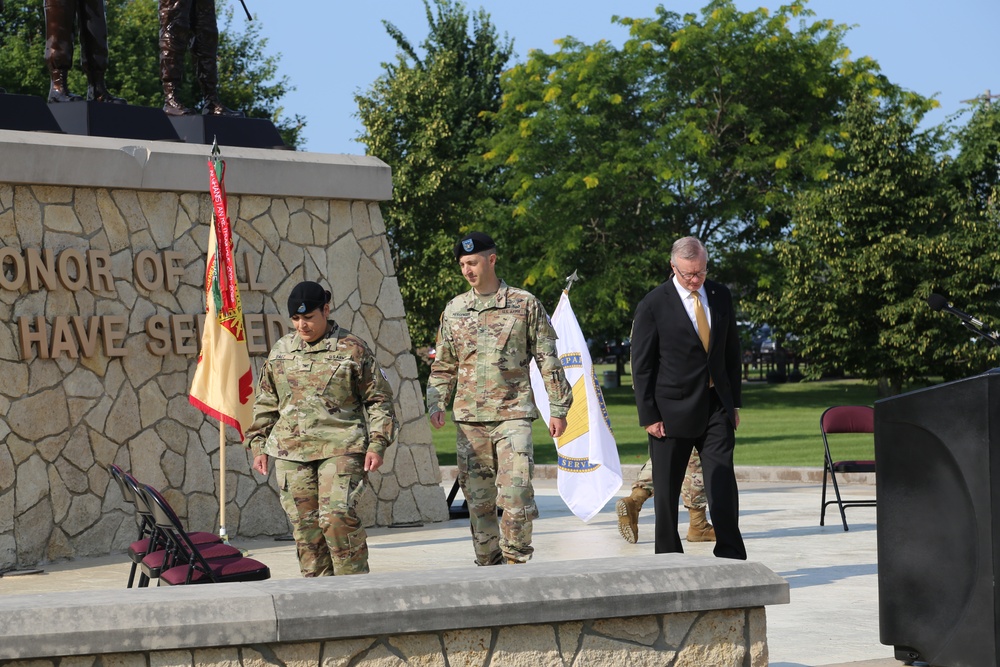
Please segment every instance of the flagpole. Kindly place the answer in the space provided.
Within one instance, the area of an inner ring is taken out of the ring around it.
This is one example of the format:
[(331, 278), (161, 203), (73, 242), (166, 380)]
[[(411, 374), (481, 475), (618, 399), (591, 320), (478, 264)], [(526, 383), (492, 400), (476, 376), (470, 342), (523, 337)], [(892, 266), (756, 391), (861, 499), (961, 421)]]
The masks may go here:
[(220, 464), (220, 527), (219, 534), (223, 541), (228, 542), (225, 511), (226, 503), (226, 453), (225, 430), (225, 424), (219, 420), (219, 448), (220, 454), (219, 458)]
[[(228, 537), (226, 527), (226, 455), (225, 432), (225, 425), (220, 419), (218, 423), (219, 429), (219, 463), (220, 467), (219, 478), (220, 507), (219, 514), (219, 525), (220, 523), (219, 535), (224, 541), (228, 542)], [(221, 159), (221, 151), (218, 143), (217, 136), (213, 136), (213, 142), (211, 152), (212, 161)]]
[(189, 403), (219, 422), (219, 536), (228, 542), (226, 523), (226, 486), (227, 470), (225, 425), (229, 425), (236, 429), (242, 441), (252, 422), (253, 373), (246, 341), (241, 302), (232, 254), (232, 227), (226, 208), (226, 195), (224, 185), (225, 165), (216, 139), (212, 146), (212, 155), (208, 163), (210, 196), (212, 205), (212, 221), (210, 226), (205, 278), (206, 317), (201, 350), (190, 389)]

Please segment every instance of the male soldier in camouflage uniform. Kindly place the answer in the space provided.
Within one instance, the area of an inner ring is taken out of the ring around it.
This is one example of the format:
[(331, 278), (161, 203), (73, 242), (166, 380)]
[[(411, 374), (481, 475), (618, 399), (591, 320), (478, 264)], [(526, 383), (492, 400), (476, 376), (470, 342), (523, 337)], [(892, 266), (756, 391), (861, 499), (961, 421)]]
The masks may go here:
[[(708, 523), (706, 516), (707, 500), (706, 496), (700, 456), (696, 450), (692, 450), (681, 491), (681, 498), (684, 505), (689, 511), (690, 518), (687, 538), (687, 542), (715, 542), (715, 534), (712, 525)], [(622, 498), (616, 504), (619, 531), (622, 537), (630, 543), (636, 543), (638, 535), (638, 515), (644, 502), (653, 495), (654, 490), (652, 478), (651, 461), (647, 460), (640, 470), (629, 497)]]
[[(530, 359), (536, 359), (551, 404), (550, 433), (555, 439), (563, 434), (573, 395), (556, 352), (556, 335), (541, 303), (531, 293), (508, 286), (496, 276), (496, 245), (488, 235), (474, 231), (455, 244), (454, 253), (471, 290), (449, 301), (441, 317), (435, 357), (427, 387), (427, 407), (433, 427), (442, 428), (447, 407), (454, 395), (453, 417), (458, 426), (457, 447), (458, 479), (468, 504), (476, 561), (480, 565), (525, 563), (532, 556), (532, 522), (538, 515), (532, 487), (533, 459), (531, 422), (539, 416), (534, 404), (529, 375)], [(497, 507), (503, 510), (502, 523), (497, 520)]]
[(392, 403), (392, 391), (371, 349), (360, 339), (330, 320), (330, 293), (314, 282), (304, 282), (293, 288), (287, 304), (295, 331), (281, 338), (272, 349), (261, 371), (254, 410), (255, 420), (247, 434), (247, 445), (254, 455), (253, 468), (267, 476), (269, 456), (275, 458), (275, 470), (282, 506), (291, 520), (301, 571), (305, 577), (369, 573), (366, 532), (354, 509), (368, 472), (381, 467), (385, 450), (395, 439), (398, 426)]

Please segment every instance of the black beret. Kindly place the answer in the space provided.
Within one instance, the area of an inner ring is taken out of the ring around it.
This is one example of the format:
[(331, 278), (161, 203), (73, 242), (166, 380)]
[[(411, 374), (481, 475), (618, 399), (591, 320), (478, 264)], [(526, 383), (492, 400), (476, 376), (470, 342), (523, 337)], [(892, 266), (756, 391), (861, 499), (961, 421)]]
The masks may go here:
[(477, 253), (497, 248), (492, 238), (486, 234), (481, 232), (470, 232), (455, 245), (453, 250), (456, 260), (466, 255)]
[(305, 314), (330, 302), (332, 294), (316, 282), (304, 281), (296, 285), (292, 290), (288, 299), (288, 312), (290, 317), (296, 314)]

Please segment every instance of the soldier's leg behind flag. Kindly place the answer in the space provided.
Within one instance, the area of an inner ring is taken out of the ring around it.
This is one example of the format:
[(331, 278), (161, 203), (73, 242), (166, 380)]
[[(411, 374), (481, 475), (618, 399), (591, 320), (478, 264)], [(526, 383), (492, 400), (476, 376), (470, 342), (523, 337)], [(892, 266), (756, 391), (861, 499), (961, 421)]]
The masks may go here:
[(616, 506), (616, 512), (618, 516), (618, 527), (620, 535), (629, 543), (636, 543), (638, 538), (638, 516), (644, 502), (653, 496), (653, 488), (651, 460), (647, 460), (640, 470), (633, 485), (630, 495), (617, 501)]
[(707, 502), (701, 459), (697, 449), (693, 449), (690, 457), (681, 491), (681, 500), (689, 512), (689, 526), (687, 536), (687, 542), (715, 542), (715, 532), (713, 527), (707, 520), (706, 514)]

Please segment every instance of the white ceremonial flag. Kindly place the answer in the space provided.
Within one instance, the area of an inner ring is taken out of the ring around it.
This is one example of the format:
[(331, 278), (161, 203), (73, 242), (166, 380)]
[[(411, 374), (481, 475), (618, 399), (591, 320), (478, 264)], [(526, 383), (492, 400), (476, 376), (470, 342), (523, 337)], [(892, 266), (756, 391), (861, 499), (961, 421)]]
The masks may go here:
[[(557, 484), (560, 495), (571, 511), (585, 522), (593, 518), (620, 489), (622, 480), (619, 458), (606, 407), (594, 370), (588, 347), (572, 308), (565, 290), (550, 320), (558, 336), (557, 349), (565, 374), (573, 393), (573, 403), (568, 415), (566, 432), (556, 441), (558, 464)], [(536, 364), (531, 362), (531, 381), (536, 404), (544, 420), (548, 424), (550, 413), (546, 391)]]

